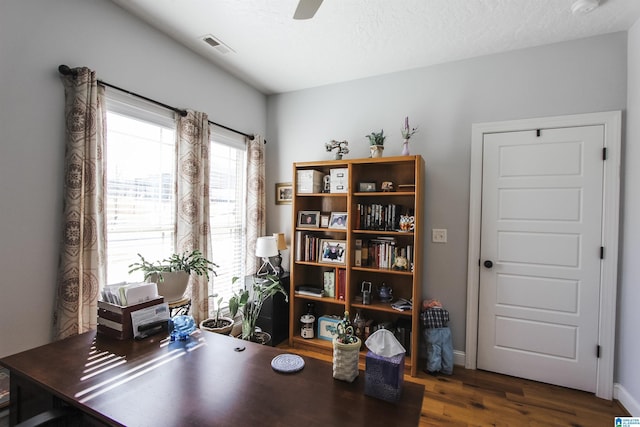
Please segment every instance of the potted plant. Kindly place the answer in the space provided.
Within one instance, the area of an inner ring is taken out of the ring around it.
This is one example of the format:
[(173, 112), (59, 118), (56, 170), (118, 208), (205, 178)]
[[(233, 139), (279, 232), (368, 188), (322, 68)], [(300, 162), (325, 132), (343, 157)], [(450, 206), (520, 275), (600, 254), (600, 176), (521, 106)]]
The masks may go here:
[(411, 137), (418, 131), (418, 127), (411, 128), (410, 129), (408, 115), (405, 119), (404, 125), (401, 131), (402, 136), (404, 141), (403, 142), (403, 146), (402, 155), (410, 155), (409, 151), (408, 144)]
[(384, 141), (386, 137), (384, 134), (383, 128), (379, 133), (373, 132), (365, 137), (368, 137), (370, 143), (371, 157), (374, 158), (382, 157), (383, 149), (384, 151)]
[(136, 271), (142, 271), (144, 274), (144, 280), (148, 282), (155, 282), (158, 286), (158, 293), (163, 296), (166, 302), (173, 302), (178, 301), (182, 298), (188, 284), (189, 277), (192, 273), (210, 279), (209, 273), (216, 275), (214, 268), (220, 267), (218, 265), (205, 258), (199, 250), (195, 250), (189, 253), (175, 254), (160, 261), (149, 262), (140, 254), (138, 254), (140, 261), (129, 265), (129, 273)]
[(344, 381), (351, 382), (358, 376), (359, 372), (358, 366), (359, 354), (361, 346), (361, 340), (355, 334), (353, 326), (349, 319), (349, 312), (345, 311), (343, 319), (335, 325), (337, 335), (333, 341), (333, 378)]
[[(271, 337), (267, 332), (256, 331), (256, 323), (263, 305), (267, 299), (281, 292), (285, 296), (285, 300), (288, 301), (288, 296), (278, 277), (270, 275), (260, 277), (259, 281), (254, 279), (254, 283), (249, 290), (245, 289), (235, 292), (229, 301), (229, 307), (232, 319), (234, 318), (240, 309), (243, 317), (242, 324), (242, 339), (265, 344), (269, 344)], [(234, 284), (239, 278), (235, 277), (231, 280)]]
[[(221, 309), (222, 305), (223, 297), (221, 297), (217, 300), (216, 307), (216, 312), (215, 317), (203, 320), (200, 324), (200, 329), (225, 335), (229, 334), (233, 328), (234, 322), (233, 318), (224, 316), (221, 316)], [(218, 295), (212, 295), (209, 297), (214, 297)]]

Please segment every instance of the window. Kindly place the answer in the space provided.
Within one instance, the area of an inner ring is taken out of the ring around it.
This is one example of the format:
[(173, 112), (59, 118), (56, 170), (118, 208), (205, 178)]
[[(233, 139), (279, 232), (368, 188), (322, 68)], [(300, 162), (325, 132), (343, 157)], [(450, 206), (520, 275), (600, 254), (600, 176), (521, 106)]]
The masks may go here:
[[(214, 127), (211, 134), (210, 163), (210, 224), (212, 247), (212, 261), (220, 266), (217, 270), (217, 275), (213, 280), (213, 286), (212, 293), (217, 293), (216, 304), (219, 297), (223, 297), (225, 306), (234, 291), (244, 285), (246, 234), (245, 218), (246, 178), (246, 147), (241, 137)], [(232, 290), (232, 280), (234, 276), (242, 279)], [(210, 306), (210, 312), (213, 308), (213, 302)]]
[[(147, 102), (113, 91), (107, 91), (106, 193), (107, 245), (107, 283), (143, 281), (142, 272), (128, 273), (130, 263), (138, 261), (138, 252), (150, 261), (160, 260), (175, 252), (175, 172), (176, 168), (175, 147), (175, 121), (172, 112)], [(210, 162), (210, 206), (211, 260), (220, 266), (210, 285), (210, 293), (216, 293), (227, 301), (232, 294), (232, 277), (244, 277), (245, 219), (245, 188), (246, 150), (243, 138), (214, 126), (211, 133)], [(215, 308), (210, 303), (210, 312)]]

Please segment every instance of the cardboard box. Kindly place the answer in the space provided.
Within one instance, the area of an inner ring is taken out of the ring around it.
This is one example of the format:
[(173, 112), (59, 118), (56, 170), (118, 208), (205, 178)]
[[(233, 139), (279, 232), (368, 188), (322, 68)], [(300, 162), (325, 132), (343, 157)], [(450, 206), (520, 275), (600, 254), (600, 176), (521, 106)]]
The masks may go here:
[(380, 356), (368, 350), (366, 357), (365, 382), (365, 395), (391, 402), (398, 402), (401, 396), (404, 379), (405, 353), (392, 357), (386, 357)]
[(330, 170), (330, 193), (348, 193), (348, 168), (336, 168)]
[(315, 170), (298, 170), (296, 183), (297, 187), (296, 189), (297, 193), (318, 193), (322, 192), (324, 174), (322, 172)]

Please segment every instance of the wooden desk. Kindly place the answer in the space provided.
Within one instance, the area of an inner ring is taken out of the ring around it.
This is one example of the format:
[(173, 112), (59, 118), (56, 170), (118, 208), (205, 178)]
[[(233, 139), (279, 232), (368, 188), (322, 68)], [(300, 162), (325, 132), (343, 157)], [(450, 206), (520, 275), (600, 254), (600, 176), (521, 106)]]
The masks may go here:
[[(197, 332), (190, 341), (170, 343), (166, 337), (153, 337), (143, 341), (116, 341), (90, 332), (0, 359), (0, 364), (11, 370), (11, 407), (10, 421), (12, 425), (46, 409), (64, 402), (78, 408), (91, 419), (110, 425), (125, 426), (250, 426), (337, 426), (418, 425), (425, 386), (405, 381), (401, 403), (393, 404), (364, 395), (364, 372), (351, 384), (333, 379), (331, 363), (305, 357), (305, 368), (296, 374), (281, 374), (272, 370), (270, 362), (281, 350), (209, 332)], [(233, 351), (237, 347), (245, 347), (244, 352)]]

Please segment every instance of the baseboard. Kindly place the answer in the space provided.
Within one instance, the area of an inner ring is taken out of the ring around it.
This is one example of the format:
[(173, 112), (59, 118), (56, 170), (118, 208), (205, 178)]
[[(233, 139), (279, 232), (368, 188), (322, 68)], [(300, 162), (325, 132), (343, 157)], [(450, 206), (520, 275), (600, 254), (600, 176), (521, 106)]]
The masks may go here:
[(623, 407), (634, 417), (640, 417), (640, 403), (632, 396), (627, 391), (621, 384), (615, 382), (614, 387), (614, 399), (618, 400)]
[(466, 354), (462, 351), (455, 350), (453, 351), (454, 357), (454, 365), (460, 366), (464, 367), (465, 365)]

